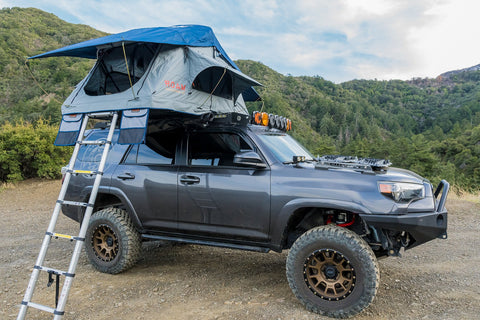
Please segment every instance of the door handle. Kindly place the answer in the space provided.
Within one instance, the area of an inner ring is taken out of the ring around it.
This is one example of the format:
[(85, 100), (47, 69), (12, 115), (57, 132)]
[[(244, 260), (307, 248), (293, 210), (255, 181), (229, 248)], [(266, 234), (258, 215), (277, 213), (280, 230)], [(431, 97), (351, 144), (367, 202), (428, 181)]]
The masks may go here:
[(180, 182), (183, 184), (189, 185), (196, 184), (200, 183), (200, 178), (196, 176), (184, 175), (183, 174), (180, 178)]
[(120, 179), (123, 180), (134, 179), (135, 177), (136, 176), (131, 173), (128, 172), (121, 174), (116, 177)]

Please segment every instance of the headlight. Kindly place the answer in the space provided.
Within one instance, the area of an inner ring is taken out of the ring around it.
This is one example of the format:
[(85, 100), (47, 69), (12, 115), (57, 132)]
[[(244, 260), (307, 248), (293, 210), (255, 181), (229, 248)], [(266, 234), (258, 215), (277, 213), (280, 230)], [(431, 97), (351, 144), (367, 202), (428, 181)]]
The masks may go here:
[(406, 183), (394, 182), (380, 182), (379, 185), (379, 190), (382, 194), (391, 198), (395, 201), (403, 203), (409, 202), (413, 200), (421, 199), (425, 197), (425, 189), (423, 184)]

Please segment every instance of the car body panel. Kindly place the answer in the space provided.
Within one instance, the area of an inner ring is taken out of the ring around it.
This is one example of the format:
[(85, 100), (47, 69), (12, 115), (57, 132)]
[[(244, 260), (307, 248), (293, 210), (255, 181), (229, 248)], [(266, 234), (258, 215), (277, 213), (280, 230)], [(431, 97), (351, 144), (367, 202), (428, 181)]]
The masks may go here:
[[(445, 209), (436, 210), (437, 200), (429, 181), (408, 170), (393, 168), (375, 171), (344, 168), (328, 168), (317, 166), (314, 161), (299, 163), (282, 163), (260, 135), (267, 134), (283, 135), (280, 131), (251, 125), (245, 126), (225, 126), (186, 129), (178, 139), (172, 163), (161, 165), (130, 163), (128, 159), (132, 147), (114, 144), (108, 158), (100, 192), (115, 196), (128, 211), (137, 229), (147, 238), (160, 236), (207, 243), (244, 245), (248, 247), (262, 247), (280, 251), (285, 247), (285, 239), (291, 219), (298, 211), (307, 208), (329, 209), (357, 214), (365, 224), (365, 232), (377, 232), (376, 227), (387, 232), (413, 232), (416, 236), (416, 245), (438, 237), (446, 237), (447, 213)], [(234, 165), (193, 165), (189, 158), (189, 137), (198, 133), (215, 134), (237, 134), (264, 163), (264, 167), (241, 167)], [(378, 185), (383, 182), (395, 182), (412, 183), (425, 186), (425, 198), (407, 203), (399, 203), (380, 193)], [(75, 176), (66, 195), (73, 200), (83, 201), (91, 190), (91, 176)], [(63, 206), (63, 210), (66, 215), (78, 221), (82, 214), (80, 210)], [(95, 153), (90, 150), (80, 162), (89, 165), (95, 162)], [(99, 139), (106, 131), (92, 130), (95, 139)]]

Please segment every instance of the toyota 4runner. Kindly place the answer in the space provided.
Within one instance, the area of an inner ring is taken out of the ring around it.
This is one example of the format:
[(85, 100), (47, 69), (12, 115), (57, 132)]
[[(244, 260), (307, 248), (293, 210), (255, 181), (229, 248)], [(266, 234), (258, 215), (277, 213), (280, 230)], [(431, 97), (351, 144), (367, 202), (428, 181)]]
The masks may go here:
[[(390, 167), (387, 160), (327, 156), (317, 159), (283, 130), (272, 128), (271, 121), (258, 126), (258, 113), (254, 118), (256, 124), (214, 120), (209, 125), (189, 123), (170, 117), (150, 121), (144, 144), (124, 145), (116, 143), (118, 132), (114, 137), (86, 237), (86, 253), (93, 266), (101, 272), (117, 274), (133, 266), (139, 258), (142, 240), (166, 240), (263, 252), (289, 250), (286, 265), (286, 275), (292, 291), (308, 310), (333, 317), (343, 318), (359, 313), (372, 302), (379, 285), (379, 269), (376, 257), (399, 255), (402, 248), (409, 249), (436, 238), (446, 238), (447, 216), (445, 205), (449, 184), (443, 180), (435, 190), (429, 181), (410, 171)], [(71, 178), (66, 198), (73, 201), (85, 201), (91, 192), (94, 176), (78, 175)], [(103, 146), (81, 146), (76, 168), (85, 170), (98, 167)], [(77, 206), (62, 205), (63, 214), (77, 221), (82, 221), (84, 209)], [(88, 140), (106, 139), (107, 132), (101, 124), (87, 133)]]

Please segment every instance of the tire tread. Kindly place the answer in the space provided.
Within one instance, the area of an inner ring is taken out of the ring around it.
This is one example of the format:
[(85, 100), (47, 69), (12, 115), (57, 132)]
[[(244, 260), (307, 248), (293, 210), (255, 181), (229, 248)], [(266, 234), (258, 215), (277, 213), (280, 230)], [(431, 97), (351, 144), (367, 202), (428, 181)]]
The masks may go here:
[(134, 266), (140, 257), (141, 251), (141, 239), (126, 211), (118, 208), (111, 207), (95, 212), (90, 221), (89, 231), (92, 224), (99, 220), (105, 220), (110, 222), (118, 228), (120, 233), (118, 236), (122, 238), (122, 254), (119, 260), (111, 266), (105, 266), (95, 263), (96, 255), (88, 250), (92, 247), (88, 244), (86, 247), (88, 257), (94, 267), (101, 272), (112, 274), (117, 274), (127, 270)]
[[(380, 280), (380, 273), (378, 264), (375, 255), (368, 244), (359, 236), (355, 233), (345, 228), (334, 226), (320, 226), (309, 230), (298, 238), (291, 248), (287, 258), (286, 269), (287, 279), (294, 294), (306, 308), (306, 309), (315, 313), (336, 318), (347, 318), (358, 314), (371, 304), (377, 292)], [(357, 302), (347, 308), (336, 310), (324, 310), (309, 301), (302, 295), (294, 278), (295, 274), (294, 270), (296, 261), (295, 257), (302, 248), (315, 242), (331, 241), (334, 239), (338, 244), (353, 248), (358, 254), (358, 256), (362, 263), (367, 266), (366, 275), (366, 283), (371, 284), (365, 286), (365, 294), (360, 297)]]

